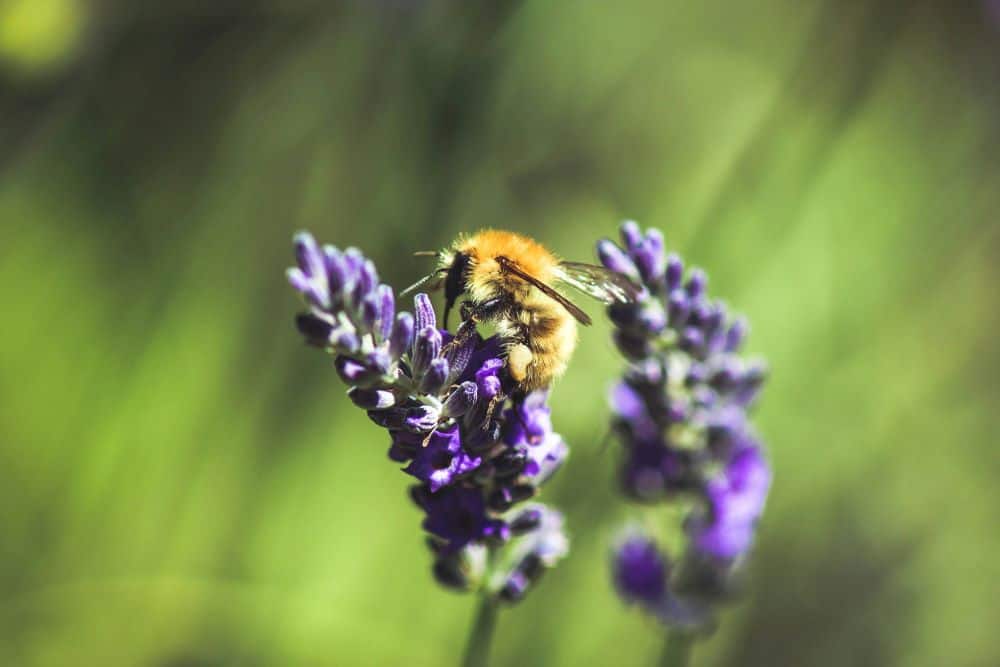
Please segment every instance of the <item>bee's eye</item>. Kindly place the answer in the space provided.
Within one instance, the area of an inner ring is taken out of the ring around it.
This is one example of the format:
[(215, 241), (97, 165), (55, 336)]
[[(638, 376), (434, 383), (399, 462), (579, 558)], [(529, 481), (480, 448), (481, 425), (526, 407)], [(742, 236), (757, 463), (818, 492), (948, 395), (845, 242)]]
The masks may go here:
[(467, 278), (467, 272), (469, 264), (469, 256), (464, 253), (456, 253), (452, 263), (448, 269), (445, 281), (445, 304), (444, 319), (447, 324), (448, 314), (456, 301), (466, 290)]

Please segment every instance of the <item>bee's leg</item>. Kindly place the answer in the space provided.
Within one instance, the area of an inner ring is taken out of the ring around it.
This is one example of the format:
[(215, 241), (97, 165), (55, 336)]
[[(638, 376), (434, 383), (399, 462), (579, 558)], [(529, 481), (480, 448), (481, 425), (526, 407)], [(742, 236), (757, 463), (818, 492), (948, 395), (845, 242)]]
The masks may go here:
[(509, 309), (510, 301), (505, 298), (495, 298), (480, 302), (475, 302), (467, 300), (463, 302), (460, 307), (460, 311), (463, 322), (470, 320), (478, 322), (496, 319)]
[(488, 428), (493, 418), (494, 413), (498, 407), (508, 398), (504, 392), (500, 392), (490, 400), (487, 405), (483, 427), (484, 430)]

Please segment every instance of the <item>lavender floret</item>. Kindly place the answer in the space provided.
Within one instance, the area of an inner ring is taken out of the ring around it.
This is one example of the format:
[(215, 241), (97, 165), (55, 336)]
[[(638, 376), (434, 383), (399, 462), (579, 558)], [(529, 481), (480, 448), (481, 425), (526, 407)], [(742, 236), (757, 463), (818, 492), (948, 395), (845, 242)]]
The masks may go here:
[(614, 342), (629, 364), (610, 394), (613, 428), (624, 448), (619, 480), (627, 498), (647, 504), (685, 499), (693, 508), (683, 524), (687, 547), (675, 567), (653, 539), (634, 529), (617, 545), (611, 566), (616, 587), (624, 600), (636, 603), (668, 625), (691, 628), (709, 626), (713, 623), (712, 603), (731, 596), (753, 542), (758, 520), (763, 512), (771, 480), (770, 467), (747, 415), (767, 376), (763, 362), (744, 360), (739, 353), (749, 331), (745, 319), (732, 317), (723, 303), (708, 299), (708, 274), (696, 268), (686, 272), (678, 255), (665, 253), (662, 234), (656, 229), (643, 233), (634, 222), (626, 222), (621, 226), (622, 247), (607, 239), (597, 243), (597, 255), (606, 268), (621, 274), (643, 289), (635, 302), (609, 306), (608, 315), (615, 327)]

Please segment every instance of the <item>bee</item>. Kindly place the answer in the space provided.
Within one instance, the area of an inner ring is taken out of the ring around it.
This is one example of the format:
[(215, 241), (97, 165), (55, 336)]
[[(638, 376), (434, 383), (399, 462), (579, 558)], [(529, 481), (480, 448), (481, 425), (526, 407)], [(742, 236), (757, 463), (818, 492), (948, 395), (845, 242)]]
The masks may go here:
[(437, 256), (438, 268), (402, 293), (407, 293), (429, 282), (432, 289), (445, 288), (444, 322), (446, 327), (450, 312), (460, 297), (465, 296), (460, 308), (462, 321), (471, 324), (472, 332), (478, 322), (493, 323), (502, 344), (506, 372), (518, 394), (549, 387), (565, 370), (577, 343), (577, 324), (590, 325), (592, 320), (585, 312), (555, 289), (554, 285), (566, 285), (606, 303), (633, 301), (641, 290), (625, 277), (599, 266), (561, 260), (535, 240), (509, 231), (483, 230), (471, 236), (458, 238), (448, 249), (417, 254)]

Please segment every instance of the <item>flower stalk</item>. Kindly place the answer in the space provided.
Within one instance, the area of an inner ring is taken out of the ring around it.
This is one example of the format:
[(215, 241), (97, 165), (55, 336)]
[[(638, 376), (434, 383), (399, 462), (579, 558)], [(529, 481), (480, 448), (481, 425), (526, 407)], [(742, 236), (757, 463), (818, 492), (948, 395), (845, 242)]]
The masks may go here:
[(483, 339), (470, 321), (452, 331), (440, 327), (428, 294), (416, 294), (412, 312), (398, 310), (393, 288), (380, 282), (375, 264), (356, 248), (342, 250), (330, 245), (319, 246), (310, 234), (303, 232), (294, 237), (296, 265), (286, 271), (290, 283), (303, 297), (308, 309), (297, 316), (296, 325), (307, 343), (329, 353), (334, 370), (347, 387), (347, 397), (389, 436), (388, 456), (416, 481), (410, 488), (411, 499), (425, 513), (422, 524), (433, 559), (432, 572), (441, 585), (454, 590), (479, 592), (485, 601), (473, 633), (488, 644), (497, 602), (518, 602), (568, 550), (560, 513), (547, 505), (530, 501), (567, 458), (568, 446), (552, 428), (546, 391), (511, 397), (498, 338)]
[(662, 664), (684, 664), (695, 634), (714, 628), (716, 607), (737, 591), (771, 483), (771, 469), (748, 415), (767, 376), (763, 362), (745, 359), (739, 354), (749, 329), (744, 319), (731, 316), (725, 304), (708, 296), (706, 272), (696, 268), (687, 271), (678, 255), (666, 254), (663, 236), (656, 228), (644, 233), (633, 221), (621, 226), (621, 245), (606, 239), (598, 242), (597, 253), (604, 266), (627, 277), (643, 289), (636, 302), (610, 305), (608, 315), (614, 325), (614, 343), (627, 362), (621, 380), (611, 388), (612, 428), (622, 445), (621, 488), (627, 499), (646, 505), (666, 504), (687, 508), (679, 531), (683, 544), (679, 555), (671, 558), (655, 535), (634, 526), (624, 531), (613, 551), (612, 568), (615, 585), (624, 601), (638, 605), (669, 629)]

